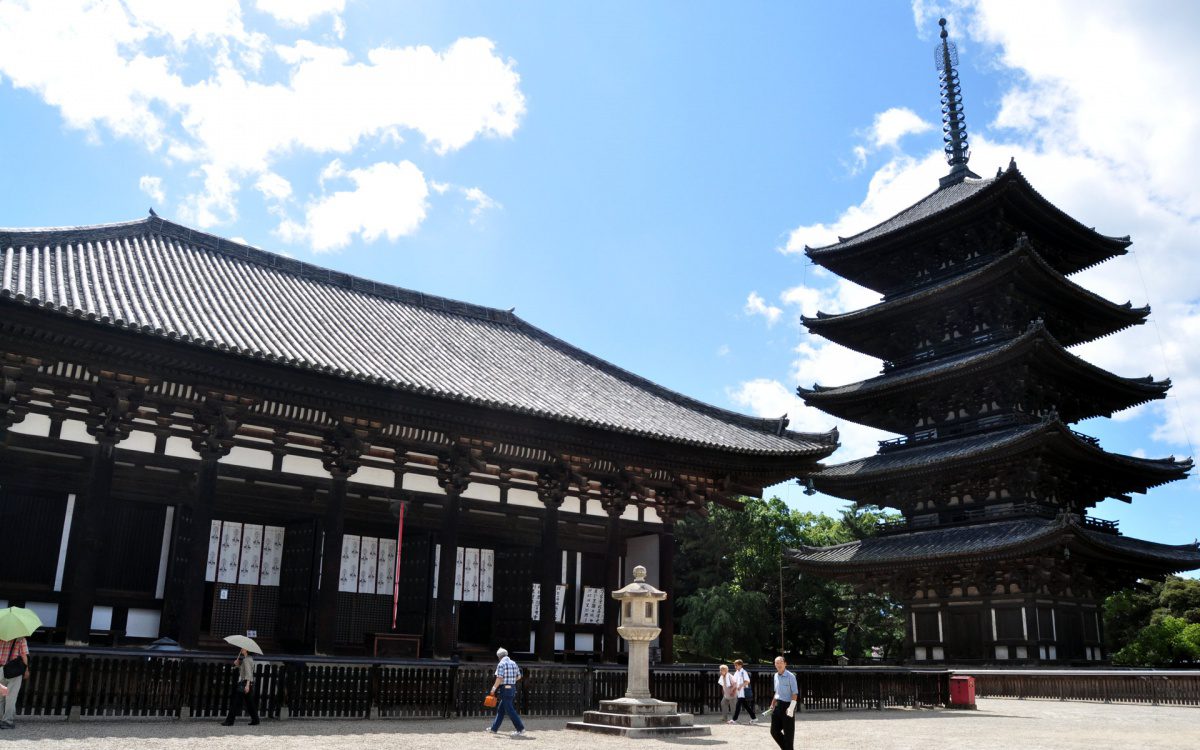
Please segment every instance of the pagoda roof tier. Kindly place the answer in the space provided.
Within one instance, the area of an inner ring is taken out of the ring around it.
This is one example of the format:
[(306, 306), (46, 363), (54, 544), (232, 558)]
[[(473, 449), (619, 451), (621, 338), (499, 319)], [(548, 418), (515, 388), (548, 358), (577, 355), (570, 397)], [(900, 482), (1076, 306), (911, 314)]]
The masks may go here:
[[(948, 311), (1004, 295), (1005, 314), (1014, 318), (1008, 323), (1018, 330), (1031, 320), (1040, 317), (1062, 345), (1071, 346), (1105, 336), (1144, 322), (1150, 311), (1149, 307), (1133, 307), (1131, 303), (1116, 304), (1071, 281), (1048, 264), (1027, 239), (1022, 238), (1012, 250), (995, 258), (988, 264), (942, 282), (915, 289), (868, 307), (841, 314), (817, 313), (816, 317), (802, 319), (809, 331), (854, 350), (889, 361), (898, 361), (913, 356), (912, 347), (890, 334), (899, 328), (921, 326), (939, 331)], [(955, 340), (945, 346), (962, 347), (961, 342)], [(937, 355), (937, 346), (928, 354)]]
[(797, 388), (806, 403), (833, 415), (890, 432), (909, 433), (915, 429), (916, 418), (896, 405), (912, 404), (944, 394), (967, 393), (977, 401), (978, 384), (991, 382), (999, 392), (1017, 379), (1023, 380), (1019, 398), (1026, 412), (1038, 412), (1056, 408), (1061, 421), (1071, 423), (1095, 416), (1111, 416), (1114, 412), (1166, 396), (1171, 380), (1156, 381), (1150, 375), (1142, 378), (1122, 378), (1069, 352), (1037, 321), (1022, 334), (1013, 339), (920, 365), (895, 370), (874, 378), (829, 389), (815, 384), (812, 390)]
[(1107, 564), (1163, 573), (1172, 573), (1200, 567), (1200, 544), (1167, 545), (1127, 537), (1091, 528), (1075, 516), (1064, 514), (1056, 518), (1026, 517), (876, 536), (830, 547), (804, 546), (786, 551), (785, 555), (793, 565), (804, 571), (830, 576), (862, 574), (874, 571), (937, 567), (975, 562), (1016, 558), (1047, 549), (1066, 547), (1091, 558), (1104, 560)]
[(816, 490), (862, 504), (889, 505), (888, 499), (897, 484), (908, 486), (930, 478), (947, 477), (962, 479), (984, 475), (991, 476), (999, 462), (1017, 462), (1027, 465), (1034, 471), (1056, 477), (1059, 486), (1081, 505), (1093, 505), (1107, 497), (1124, 498), (1130, 492), (1144, 493), (1149, 488), (1184, 478), (1193, 466), (1192, 459), (1149, 459), (1107, 452), (1100, 448), (1097, 440), (1073, 431), (1056, 418), (1052, 418), (952, 439), (910, 441), (868, 457), (824, 467), (810, 476)]
[(814, 434), (786, 430), (786, 420), (754, 418), (705, 404), (646, 380), (538, 329), (512, 313), (412, 291), (330, 270), (204, 233), (153, 216), (142, 220), (101, 226), (48, 229), (0, 229), (0, 306), (21, 306), (141, 336), (409, 393), (419, 398), (450, 401), (558, 422), (735, 454), (819, 458), (836, 449), (837, 432)]
[(1062, 274), (1070, 274), (1125, 253), (1130, 241), (1128, 237), (1109, 237), (1085, 226), (1064, 212), (1038, 193), (1010, 160), (1009, 167), (991, 178), (970, 178), (943, 186), (913, 205), (874, 227), (825, 247), (806, 247), (805, 252), (813, 262), (863, 286), (884, 293), (908, 286), (913, 280), (904, 269), (912, 265), (880, 262), (883, 257), (894, 257), (905, 248), (912, 250), (936, 242), (938, 238), (987, 217), (994, 209), (1001, 209), (1007, 222), (1053, 252), (1046, 252), (1048, 263)]

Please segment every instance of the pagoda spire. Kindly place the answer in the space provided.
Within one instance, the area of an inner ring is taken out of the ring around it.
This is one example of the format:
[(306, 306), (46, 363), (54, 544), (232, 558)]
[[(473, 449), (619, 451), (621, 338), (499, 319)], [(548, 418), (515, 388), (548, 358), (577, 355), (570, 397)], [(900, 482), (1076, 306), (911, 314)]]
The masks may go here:
[(969, 154), (967, 130), (963, 109), (961, 88), (957, 70), (958, 58), (956, 44), (948, 40), (945, 17), (939, 20), (941, 42), (935, 49), (935, 66), (939, 73), (943, 127), (944, 150), (951, 172), (940, 180), (941, 188), (956, 184), (969, 177), (979, 177), (968, 169)]

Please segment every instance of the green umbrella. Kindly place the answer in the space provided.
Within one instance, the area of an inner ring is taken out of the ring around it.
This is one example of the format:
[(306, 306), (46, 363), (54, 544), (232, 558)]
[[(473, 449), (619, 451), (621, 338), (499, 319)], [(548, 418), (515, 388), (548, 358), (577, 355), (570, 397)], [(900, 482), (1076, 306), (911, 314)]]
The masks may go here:
[(20, 607), (8, 607), (0, 610), (0, 640), (9, 641), (31, 635), (37, 628), (42, 626), (42, 622), (36, 613), (31, 610)]

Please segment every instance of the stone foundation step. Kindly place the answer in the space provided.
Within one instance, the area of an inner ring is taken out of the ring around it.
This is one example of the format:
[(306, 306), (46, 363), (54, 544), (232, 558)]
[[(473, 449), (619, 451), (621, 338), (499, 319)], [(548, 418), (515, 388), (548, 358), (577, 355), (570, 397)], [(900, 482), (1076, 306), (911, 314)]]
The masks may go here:
[(711, 729), (707, 726), (685, 726), (633, 727), (615, 726), (604, 724), (596, 724), (585, 722), (569, 722), (565, 727), (568, 729), (635, 738), (666, 737), (682, 737), (711, 736)]
[(606, 713), (648, 715), (672, 715), (678, 713), (678, 704), (673, 702), (665, 702), (652, 699), (619, 699), (615, 700), (600, 700), (600, 711)]
[(694, 716), (689, 713), (665, 715), (650, 715), (620, 714), (597, 711), (586, 711), (583, 717), (584, 723), (629, 727), (671, 727), (692, 726), (694, 722)]

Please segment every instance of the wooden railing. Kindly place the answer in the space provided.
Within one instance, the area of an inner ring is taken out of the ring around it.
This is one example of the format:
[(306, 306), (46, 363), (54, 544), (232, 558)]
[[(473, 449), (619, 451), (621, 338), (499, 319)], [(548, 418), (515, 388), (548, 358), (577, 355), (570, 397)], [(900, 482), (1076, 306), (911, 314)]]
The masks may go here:
[[(233, 668), (227, 655), (172, 652), (133, 652), (116, 649), (49, 647), (34, 652), (32, 677), (21, 690), (17, 711), (21, 716), (72, 719), (135, 717), (162, 718), (215, 718), (226, 714), (234, 681)], [(494, 710), (482, 707), (482, 699), (494, 680), (492, 665), (431, 660), (394, 660), (286, 656), (259, 659), (255, 671), (260, 715), (273, 718), (417, 718), (489, 716)], [(942, 705), (947, 701), (950, 671), (899, 668), (800, 668), (795, 671), (802, 695), (801, 710), (877, 709), (899, 705)], [(518, 709), (527, 716), (579, 716), (602, 700), (622, 697), (626, 686), (626, 670), (620, 665), (568, 665), (527, 663), (518, 693)], [(658, 699), (677, 702), (681, 711), (701, 714), (720, 711), (715, 665), (656, 666), (651, 672), (651, 691)], [(759, 706), (768, 703), (772, 691), (771, 668), (750, 668)]]
[(984, 697), (1115, 703), (1137, 703), (1155, 705), (1181, 705), (1200, 706), (1200, 671), (1134, 670), (959, 670), (955, 673), (974, 676), (976, 697)]

